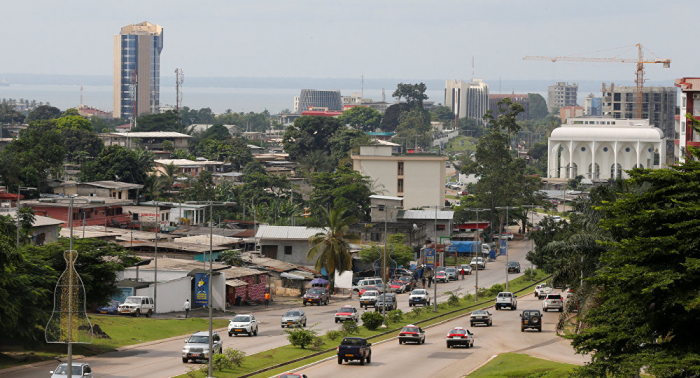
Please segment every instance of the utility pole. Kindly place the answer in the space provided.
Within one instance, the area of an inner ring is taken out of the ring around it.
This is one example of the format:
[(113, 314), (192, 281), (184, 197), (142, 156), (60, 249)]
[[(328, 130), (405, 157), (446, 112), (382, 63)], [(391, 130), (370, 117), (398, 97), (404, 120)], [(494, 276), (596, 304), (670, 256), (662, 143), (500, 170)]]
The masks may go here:
[[(531, 212), (531, 219), (530, 232), (527, 233), (530, 246), (530, 251), (533, 251), (532, 238), (531, 231), (532, 233), (532, 228), (534, 225), (534, 210), (536, 206), (533, 204), (529, 205), (522, 205), (521, 207), (525, 208), (529, 208)], [(533, 267), (532, 262), (530, 262), (530, 268), (532, 271)]]
[[(506, 291), (509, 291), (508, 260), (508, 241), (506, 237), (506, 267), (505, 271), (506, 277)], [(508, 211), (511, 209), (518, 209), (518, 207), (513, 207), (507, 206), (505, 207), (496, 207), (496, 209), (501, 210), (506, 210), (506, 227), (509, 223)], [(499, 243), (500, 245), (501, 234), (499, 229)]]
[[(488, 211), (492, 209), (480, 208), (472, 208), (468, 210), (476, 212), (476, 238), (475, 245), (477, 249), (482, 247), (479, 244), (480, 239), (479, 238), (479, 212)], [(475, 268), (476, 272), (475, 285), (475, 301), (478, 301), (478, 285), (479, 259), (481, 251), (477, 250), (474, 257), (477, 257), (477, 262)]]

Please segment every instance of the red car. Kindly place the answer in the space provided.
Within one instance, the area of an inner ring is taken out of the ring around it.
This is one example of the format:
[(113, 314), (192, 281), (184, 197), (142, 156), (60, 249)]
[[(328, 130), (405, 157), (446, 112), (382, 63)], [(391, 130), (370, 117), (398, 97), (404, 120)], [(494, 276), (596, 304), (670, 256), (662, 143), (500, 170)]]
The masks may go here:
[(435, 278), (436, 279), (434, 279), (436, 283), (438, 282), (442, 282), (447, 283), (449, 279), (444, 271), (436, 273)]
[(391, 290), (396, 293), (402, 293), (406, 291), (406, 285), (403, 281), (399, 280), (392, 280), (390, 284)]
[(376, 291), (380, 292), (380, 291), (377, 287), (373, 286), (364, 286), (359, 289), (359, 296), (361, 297), (364, 293), (364, 292), (369, 290)]

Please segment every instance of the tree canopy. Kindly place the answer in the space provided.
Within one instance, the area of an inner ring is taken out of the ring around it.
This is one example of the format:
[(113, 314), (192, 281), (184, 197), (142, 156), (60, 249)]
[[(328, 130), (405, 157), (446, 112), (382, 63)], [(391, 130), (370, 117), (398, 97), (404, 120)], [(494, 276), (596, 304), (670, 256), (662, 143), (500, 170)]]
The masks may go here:
[(144, 151), (140, 153), (136, 150), (131, 150), (127, 148), (115, 145), (111, 145), (104, 148), (94, 160), (85, 165), (81, 173), (81, 181), (90, 181), (113, 180), (124, 182), (139, 184), (145, 184), (148, 173), (151, 169), (153, 158), (152, 153)]
[(427, 89), (426, 85), (422, 82), (418, 84), (409, 84), (399, 83), (396, 89), (391, 96), (397, 98), (400, 102), (402, 98), (406, 99), (406, 103), (412, 108), (417, 107), (422, 109), (424, 100), (428, 99), (428, 96), (424, 93)]
[(28, 114), (26, 121), (28, 123), (34, 121), (45, 120), (49, 120), (54, 119), (60, 117), (62, 113), (58, 108), (48, 105), (40, 105)]
[(370, 202), (369, 196), (373, 194), (370, 188), (371, 183), (368, 177), (364, 176), (348, 167), (341, 166), (334, 172), (314, 173), (311, 177), (311, 183), (314, 189), (310, 197), (310, 202), (313, 208), (342, 208), (347, 209), (348, 214), (354, 216), (359, 219), (363, 220), (369, 218)]
[(394, 104), (388, 107), (385, 112), (382, 119), (380, 124), (382, 131), (387, 132), (391, 132), (395, 131), (400, 121), (400, 117), (403, 112), (410, 110), (410, 106), (405, 103), (401, 103), (397, 104)]
[(179, 132), (183, 131), (179, 124), (179, 116), (173, 111), (166, 111), (166, 112), (154, 114), (149, 114), (143, 115), (137, 118), (136, 127), (131, 131), (138, 132), (164, 131)]
[(342, 125), (349, 125), (356, 129), (364, 131), (373, 131), (380, 126), (382, 115), (377, 110), (363, 106), (356, 106), (344, 111), (342, 115), (338, 118)]
[(529, 105), (529, 116), (531, 120), (542, 119), (549, 115), (546, 102), (544, 98), (540, 94), (534, 93), (528, 93)]
[(331, 138), (342, 126), (338, 119), (330, 117), (314, 116), (303, 116), (295, 120), (294, 124), (286, 129), (283, 139), (284, 150), (288, 153), (291, 160), (296, 161), (301, 157), (318, 150), (325, 151), (329, 154), (331, 153), (329, 142)]

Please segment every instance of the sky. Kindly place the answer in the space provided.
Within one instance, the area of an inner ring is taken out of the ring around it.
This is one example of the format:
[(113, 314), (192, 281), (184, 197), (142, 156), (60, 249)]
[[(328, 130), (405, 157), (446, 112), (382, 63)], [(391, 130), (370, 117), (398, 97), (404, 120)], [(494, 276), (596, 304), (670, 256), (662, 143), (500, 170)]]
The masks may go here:
[(599, 0), (580, 1), (542, 0), (422, 0), (358, 0), (354, 1), (278, 0), (118, 0), (24, 0), (3, 3), (0, 18), (1, 52), (0, 74), (112, 75), (113, 36), (125, 25), (145, 21), (158, 24), (164, 28), (164, 46), (161, 57), (161, 76), (172, 76), (176, 67), (182, 69), (187, 77), (265, 77), (370, 78), (431, 79), (471, 78), (473, 55), (475, 63), (475, 77), (487, 79), (520, 80), (634, 80), (635, 64), (523, 61), (525, 55), (579, 55), (589, 57), (636, 57), (635, 44), (640, 43), (647, 48), (646, 57), (671, 58), (671, 68), (665, 69), (655, 63), (646, 66), (646, 77), (652, 80), (670, 80), (685, 76), (700, 76), (700, 50), (696, 47), (699, 1)]

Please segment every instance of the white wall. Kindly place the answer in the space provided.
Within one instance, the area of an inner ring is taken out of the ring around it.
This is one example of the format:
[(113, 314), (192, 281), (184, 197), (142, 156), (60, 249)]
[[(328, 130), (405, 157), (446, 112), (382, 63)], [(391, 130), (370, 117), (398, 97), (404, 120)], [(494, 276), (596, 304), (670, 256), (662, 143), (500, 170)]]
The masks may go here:
[[(186, 299), (190, 299), (190, 302), (193, 302), (191, 295), (191, 277), (186, 276), (179, 279), (167, 281), (168, 282), (158, 282), (157, 288), (156, 309), (157, 313), (165, 313), (179, 311), (183, 311), (183, 305)], [(154, 297), (154, 291), (155, 285), (152, 284), (146, 288), (137, 289), (135, 295), (151, 296)]]

